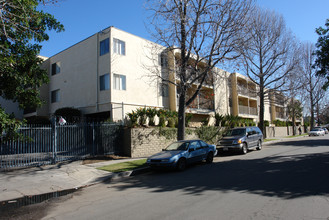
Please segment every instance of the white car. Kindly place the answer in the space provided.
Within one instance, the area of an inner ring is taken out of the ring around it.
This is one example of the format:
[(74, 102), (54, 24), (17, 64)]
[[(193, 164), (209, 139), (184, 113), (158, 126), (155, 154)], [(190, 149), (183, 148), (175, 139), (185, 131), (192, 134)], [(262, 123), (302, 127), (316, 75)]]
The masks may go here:
[(309, 136), (320, 136), (320, 135), (324, 136), (325, 135), (325, 131), (321, 128), (314, 128), (312, 129), (308, 132)]

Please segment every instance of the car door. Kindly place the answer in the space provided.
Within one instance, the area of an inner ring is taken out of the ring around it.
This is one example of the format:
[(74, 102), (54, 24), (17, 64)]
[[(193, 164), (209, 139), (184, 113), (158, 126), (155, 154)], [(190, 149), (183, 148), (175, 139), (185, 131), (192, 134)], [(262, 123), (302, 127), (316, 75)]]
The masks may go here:
[(247, 139), (248, 147), (251, 148), (255, 146), (256, 135), (256, 131), (252, 128), (247, 128)]
[(199, 142), (197, 141), (192, 141), (189, 145), (189, 152), (188, 163), (193, 163), (199, 161), (202, 156), (201, 146)]
[(201, 147), (201, 151), (200, 149), (201, 153), (201, 159), (199, 160), (203, 160), (206, 159), (207, 154), (209, 150), (208, 144), (200, 140), (200, 142), (199, 140)]

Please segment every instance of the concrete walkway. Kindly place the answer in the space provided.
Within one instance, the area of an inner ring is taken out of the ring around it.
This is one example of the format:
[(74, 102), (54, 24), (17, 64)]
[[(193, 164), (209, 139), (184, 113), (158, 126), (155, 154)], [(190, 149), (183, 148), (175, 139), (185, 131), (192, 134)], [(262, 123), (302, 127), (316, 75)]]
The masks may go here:
[[(118, 178), (124, 176), (129, 176), (135, 173), (144, 171), (143, 170), (114, 174), (109, 172), (96, 169), (98, 167), (110, 164), (140, 159), (142, 158), (135, 159), (125, 159), (115, 160), (91, 164), (83, 165), (81, 161), (67, 162), (54, 165), (50, 165), (39, 167), (20, 169), (7, 172), (0, 172), (0, 202), (13, 200), (27, 196), (31, 196), (38, 195), (83, 187), (95, 184), (113, 178)], [(264, 142), (264, 145), (279, 141), (292, 139), (280, 137), (273, 141), (268, 142)]]
[(76, 189), (98, 183), (113, 178), (118, 178), (124, 176), (128, 176), (132, 174), (132, 172), (125, 172), (117, 174), (96, 169), (98, 167), (115, 163), (135, 160), (137, 159), (121, 159), (85, 165), (82, 165), (82, 161), (66, 162), (53, 165), (12, 170), (7, 172), (0, 172), (0, 202), (14, 200), (26, 196), (32, 196), (72, 189)]

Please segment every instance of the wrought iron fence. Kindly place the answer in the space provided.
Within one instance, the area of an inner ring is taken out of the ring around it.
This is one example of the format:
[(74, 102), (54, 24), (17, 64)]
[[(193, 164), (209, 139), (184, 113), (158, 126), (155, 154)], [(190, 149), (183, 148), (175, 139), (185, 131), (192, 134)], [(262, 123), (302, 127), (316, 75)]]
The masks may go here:
[(61, 161), (82, 159), (88, 156), (95, 155), (118, 154), (120, 153), (119, 142), (122, 130), (120, 125), (107, 123), (80, 123), (78, 124), (52, 125), (44, 126), (30, 125), (19, 129), (18, 132), (22, 138), (15, 140), (2, 140), (0, 143), (0, 170), (6, 170), (11, 168), (31, 166), (38, 166), (48, 164), (52, 164)]

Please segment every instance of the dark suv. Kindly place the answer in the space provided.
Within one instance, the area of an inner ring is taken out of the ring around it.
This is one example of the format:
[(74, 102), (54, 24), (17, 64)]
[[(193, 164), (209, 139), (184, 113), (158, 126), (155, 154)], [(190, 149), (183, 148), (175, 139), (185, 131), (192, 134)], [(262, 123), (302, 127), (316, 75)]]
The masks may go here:
[(226, 132), (223, 137), (218, 143), (217, 148), (219, 153), (222, 153), (228, 151), (238, 151), (242, 153), (242, 154), (246, 154), (247, 153), (249, 149), (253, 149), (256, 148), (257, 150), (261, 150), (262, 146), (263, 139), (263, 135), (261, 131), (258, 127), (243, 127), (239, 128), (234, 128)]

